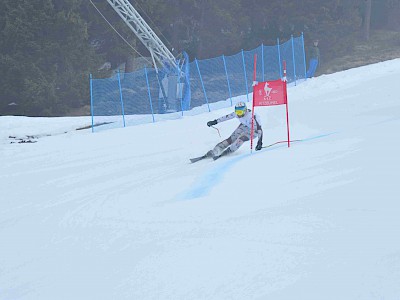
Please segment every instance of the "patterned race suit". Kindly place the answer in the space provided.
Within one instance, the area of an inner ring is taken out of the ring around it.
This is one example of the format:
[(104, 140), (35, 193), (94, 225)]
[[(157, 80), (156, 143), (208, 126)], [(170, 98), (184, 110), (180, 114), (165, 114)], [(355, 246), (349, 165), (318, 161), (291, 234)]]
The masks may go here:
[[(251, 118), (252, 114), (249, 108), (246, 113), (243, 117), (238, 117), (235, 112), (219, 118), (215, 120), (219, 123), (235, 118), (239, 120), (241, 124), (237, 127), (230, 137), (221, 142), (216, 145), (212, 151), (211, 156), (217, 157), (227, 153), (236, 151), (244, 142), (250, 140), (251, 136)], [(258, 137), (258, 141), (262, 140), (263, 131), (262, 130), (260, 118), (257, 114), (254, 114), (254, 132), (253, 137)]]

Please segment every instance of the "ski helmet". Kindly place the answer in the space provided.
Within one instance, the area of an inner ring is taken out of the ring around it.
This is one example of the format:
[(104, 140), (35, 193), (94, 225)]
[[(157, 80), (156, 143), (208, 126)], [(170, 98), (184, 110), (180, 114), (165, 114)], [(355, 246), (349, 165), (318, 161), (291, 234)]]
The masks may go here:
[(244, 116), (247, 112), (247, 107), (245, 103), (243, 102), (238, 102), (235, 106), (235, 111), (236, 115), (240, 118)]

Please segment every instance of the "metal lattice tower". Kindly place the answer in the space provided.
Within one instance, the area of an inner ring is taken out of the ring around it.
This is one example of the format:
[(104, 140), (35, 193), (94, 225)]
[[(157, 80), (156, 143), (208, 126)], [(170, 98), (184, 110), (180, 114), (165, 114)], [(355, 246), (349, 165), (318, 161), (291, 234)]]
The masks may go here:
[(152, 57), (154, 65), (157, 71), (157, 63), (162, 66), (166, 63), (175, 69), (177, 68), (177, 64), (174, 56), (150, 27), (131, 4), (128, 0), (106, 0), (124, 21), (129, 27), (136, 35), (149, 51)]

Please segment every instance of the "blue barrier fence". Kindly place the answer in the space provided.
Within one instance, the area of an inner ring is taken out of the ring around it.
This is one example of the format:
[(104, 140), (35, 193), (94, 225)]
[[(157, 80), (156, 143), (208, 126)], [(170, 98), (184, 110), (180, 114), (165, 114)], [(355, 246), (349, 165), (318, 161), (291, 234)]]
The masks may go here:
[(218, 108), (227, 107), (235, 105), (235, 97), (245, 95), (247, 101), (251, 101), (248, 94), (252, 92), (254, 54), (257, 54), (257, 81), (275, 80), (282, 77), (282, 62), (286, 60), (287, 68), (287, 81), (295, 84), (299, 81), (306, 78), (306, 64), (304, 48), (304, 37), (302, 35), (296, 38), (292, 37), (282, 45), (278, 38), (276, 46), (266, 46), (262, 45), (255, 49), (247, 51), (243, 50), (239, 53), (231, 56), (222, 56), (210, 59), (200, 60), (196, 59), (186, 67), (187, 79), (190, 84), (188, 97), (184, 98), (182, 89), (178, 88), (177, 94), (181, 95), (176, 100), (166, 103), (161, 90), (162, 84), (157, 76), (155, 69), (147, 68), (131, 73), (118, 73), (111, 78), (103, 79), (94, 79), (90, 75), (90, 85), (92, 124), (92, 131), (149, 123), (163, 120), (180, 118), (184, 115), (192, 115), (210, 111), (215, 107), (214, 103), (219, 102)]

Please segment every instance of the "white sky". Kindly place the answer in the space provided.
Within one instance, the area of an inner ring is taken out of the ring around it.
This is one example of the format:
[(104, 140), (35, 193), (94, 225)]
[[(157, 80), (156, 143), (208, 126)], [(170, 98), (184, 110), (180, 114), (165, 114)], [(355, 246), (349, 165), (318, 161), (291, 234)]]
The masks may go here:
[[(46, 118), (0, 117), (0, 299), (282, 299), (332, 300), (359, 299), (397, 299), (400, 294), (400, 242), (398, 230), (400, 226), (399, 182), (398, 177), (400, 145), (400, 59), (312, 79), (289, 89), (289, 110), (291, 122), (291, 139), (301, 139), (290, 148), (280, 145), (249, 154), (249, 142), (231, 155), (216, 161), (208, 160), (189, 165), (189, 158), (203, 154), (221, 140), (216, 130), (207, 127), (206, 122), (231, 112), (230, 108), (180, 119), (92, 133), (88, 130), (78, 131), (73, 129), (90, 124), (90, 118)], [(256, 108), (263, 121), (265, 146), (286, 138), (284, 106)], [(239, 125), (235, 119), (217, 125), (224, 139)], [(10, 143), (27, 135), (40, 136), (31, 144)]]

